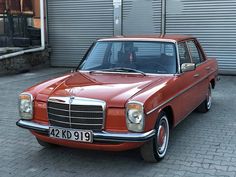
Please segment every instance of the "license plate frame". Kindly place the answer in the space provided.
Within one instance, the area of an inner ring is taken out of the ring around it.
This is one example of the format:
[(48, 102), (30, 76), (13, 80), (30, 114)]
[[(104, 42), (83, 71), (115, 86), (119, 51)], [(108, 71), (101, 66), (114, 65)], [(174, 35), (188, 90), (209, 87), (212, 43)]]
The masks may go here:
[(93, 132), (90, 130), (85, 130), (75, 129), (65, 128), (50, 126), (49, 129), (49, 137), (59, 139), (73, 141), (87, 143), (92, 143), (93, 141)]

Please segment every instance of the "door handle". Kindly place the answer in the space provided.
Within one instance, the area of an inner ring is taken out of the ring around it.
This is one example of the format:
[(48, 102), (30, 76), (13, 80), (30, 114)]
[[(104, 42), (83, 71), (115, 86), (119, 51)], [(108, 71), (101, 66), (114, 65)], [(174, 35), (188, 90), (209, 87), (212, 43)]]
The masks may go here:
[(209, 66), (204, 69), (209, 70), (210, 70), (210, 67)]
[(200, 76), (200, 74), (198, 73), (194, 75), (194, 78), (196, 78)]

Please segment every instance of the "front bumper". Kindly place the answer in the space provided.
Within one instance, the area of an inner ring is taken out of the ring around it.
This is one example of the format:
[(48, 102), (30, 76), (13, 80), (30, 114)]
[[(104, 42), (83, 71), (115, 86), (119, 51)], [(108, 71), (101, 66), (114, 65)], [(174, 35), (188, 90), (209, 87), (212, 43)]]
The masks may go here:
[[(115, 142), (143, 142), (147, 141), (153, 137), (155, 135), (156, 131), (154, 130), (150, 130), (150, 131), (142, 133), (131, 133), (133, 132), (126, 133), (106, 132), (108, 131), (93, 132), (93, 137), (94, 141), (98, 141)], [(16, 122), (16, 125), (20, 127), (34, 131), (41, 134), (48, 135), (49, 133), (49, 126), (47, 125), (43, 125), (32, 121), (24, 120), (20, 120)]]

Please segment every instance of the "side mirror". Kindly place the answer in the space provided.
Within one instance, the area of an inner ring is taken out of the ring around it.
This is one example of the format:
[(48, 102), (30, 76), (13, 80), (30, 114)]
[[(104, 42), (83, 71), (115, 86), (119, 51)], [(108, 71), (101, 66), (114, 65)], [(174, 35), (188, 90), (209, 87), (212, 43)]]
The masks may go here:
[(183, 63), (181, 66), (181, 70), (184, 74), (184, 72), (192, 71), (196, 69), (196, 64), (192, 63)]

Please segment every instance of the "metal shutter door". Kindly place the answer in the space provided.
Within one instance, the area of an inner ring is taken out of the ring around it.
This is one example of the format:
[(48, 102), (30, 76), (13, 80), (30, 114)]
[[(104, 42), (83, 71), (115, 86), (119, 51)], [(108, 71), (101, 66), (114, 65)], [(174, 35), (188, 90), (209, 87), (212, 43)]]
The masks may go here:
[(123, 35), (142, 34), (160, 34), (161, 26), (161, 0), (123, 0)]
[(216, 57), (219, 63), (220, 73), (227, 74), (231, 73), (236, 75), (236, 9), (236, 1), (230, 0), (213, 0), (209, 1), (203, 0), (167, 0), (166, 28), (166, 32), (171, 34), (176, 33), (193, 35), (199, 39), (209, 57)]
[(52, 48), (51, 59), (51, 66), (77, 66), (82, 57), (92, 42), (99, 38), (105, 37), (109, 37), (113, 35), (113, 2), (110, 0), (48, 0), (48, 22), (49, 40), (49, 44)]

